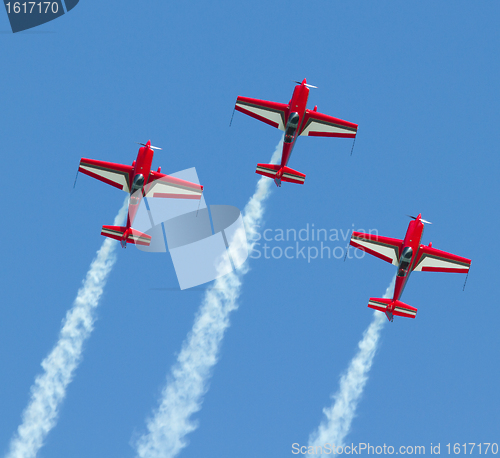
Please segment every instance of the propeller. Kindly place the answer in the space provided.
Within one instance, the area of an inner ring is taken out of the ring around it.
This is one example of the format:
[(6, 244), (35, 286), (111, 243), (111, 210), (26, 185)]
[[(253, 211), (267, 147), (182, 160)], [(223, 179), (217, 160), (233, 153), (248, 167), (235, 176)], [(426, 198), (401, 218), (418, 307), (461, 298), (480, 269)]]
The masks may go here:
[[(319, 88), (316, 86), (305, 83), (304, 85), (309, 88)], [(303, 83), (298, 81), (292, 80), (294, 82), (300, 85)]]
[[(428, 224), (432, 224), (432, 222), (430, 222), (421, 218), (420, 221), (421, 219), (422, 223)], [(417, 219), (417, 217), (410, 215), (405, 215), (415, 220)]]
[(162, 148), (153, 146), (152, 145), (148, 145), (140, 142), (135, 142), (138, 144), (143, 146), (147, 146), (152, 149), (155, 150), (162, 150)]

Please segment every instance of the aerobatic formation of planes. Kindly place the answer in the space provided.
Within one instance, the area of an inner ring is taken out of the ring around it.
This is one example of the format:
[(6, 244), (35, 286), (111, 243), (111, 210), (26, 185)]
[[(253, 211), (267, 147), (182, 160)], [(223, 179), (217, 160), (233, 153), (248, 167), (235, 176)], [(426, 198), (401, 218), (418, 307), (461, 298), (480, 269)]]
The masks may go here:
[[(279, 188), (282, 182), (304, 184), (305, 174), (289, 168), (288, 164), (298, 136), (313, 136), (351, 138), (356, 138), (358, 125), (317, 112), (317, 106), (312, 110), (306, 109), (310, 88), (315, 88), (305, 80), (297, 83), (289, 103), (285, 104), (238, 96), (235, 105), (236, 110), (284, 131), (283, 149), (280, 164), (257, 164), (256, 173), (273, 179)], [(154, 149), (162, 149), (152, 146), (150, 141), (140, 147), (136, 160), (130, 165), (126, 165), (83, 158), (81, 159), (78, 171), (130, 193), (129, 209), (126, 226), (103, 226), (100, 234), (120, 241), (123, 248), (129, 243), (149, 246), (152, 237), (132, 228), (142, 198), (202, 199), (203, 186), (166, 175), (161, 173), (161, 167), (156, 171), (151, 170)], [(391, 322), (395, 316), (415, 318), (417, 309), (404, 303), (399, 300), (409, 277), (412, 271), (468, 273), (472, 260), (442, 251), (421, 243), (425, 223), (432, 224), (422, 219), (421, 213), (410, 222), (404, 240), (357, 232), (353, 232), (349, 245), (353, 246), (397, 266), (396, 280), (392, 299), (388, 298), (369, 298), (368, 307), (384, 312)]]

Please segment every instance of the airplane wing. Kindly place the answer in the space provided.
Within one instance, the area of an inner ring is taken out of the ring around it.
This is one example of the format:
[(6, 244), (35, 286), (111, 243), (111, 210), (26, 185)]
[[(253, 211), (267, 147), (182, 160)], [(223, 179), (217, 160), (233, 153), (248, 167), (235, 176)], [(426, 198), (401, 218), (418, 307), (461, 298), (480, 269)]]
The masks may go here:
[(144, 188), (145, 194), (146, 197), (165, 198), (194, 199), (200, 199), (203, 191), (203, 186), (187, 181), (156, 172), (151, 172), (149, 182)]
[(236, 110), (248, 115), (279, 129), (285, 131), (285, 122), (288, 105), (280, 103), (266, 101), (244, 97), (238, 96), (235, 107)]
[(353, 138), (356, 136), (358, 125), (311, 110), (307, 109), (304, 118), (301, 130), (299, 135), (308, 136), (336, 137)]
[(462, 273), (466, 273), (469, 271), (471, 260), (458, 256), (427, 246), (421, 245), (417, 257), (413, 271), (441, 272)]
[(351, 245), (394, 265), (398, 265), (400, 253), (403, 241), (399, 239), (384, 237), (376, 235), (357, 232), (353, 232), (350, 242)]
[(130, 192), (131, 175), (133, 170), (133, 166), (82, 158), (79, 167), (79, 171), (87, 175), (113, 186), (126, 192)]

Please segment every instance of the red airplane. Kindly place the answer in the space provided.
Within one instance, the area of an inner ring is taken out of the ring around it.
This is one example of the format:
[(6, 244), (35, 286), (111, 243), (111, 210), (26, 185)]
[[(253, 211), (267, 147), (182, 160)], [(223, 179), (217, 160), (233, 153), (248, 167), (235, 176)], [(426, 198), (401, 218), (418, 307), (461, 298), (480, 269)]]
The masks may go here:
[(299, 135), (310, 136), (355, 138), (357, 131), (358, 125), (317, 112), (317, 105), (312, 111), (306, 108), (310, 87), (315, 88), (316, 86), (308, 85), (305, 78), (301, 83), (295, 82), (299, 85), (295, 87), (291, 100), (288, 104), (278, 103), (238, 96), (236, 102), (235, 109), (281, 130), (285, 132), (281, 163), (277, 165), (273, 164), (257, 164), (256, 173), (273, 178), (277, 186), (281, 186), (281, 181), (303, 184), (306, 175), (287, 167), (296, 140)]
[(399, 316), (415, 318), (417, 309), (404, 303), (399, 300), (408, 279), (412, 271), (468, 273), (471, 264), (471, 260), (432, 248), (432, 242), (428, 246), (420, 244), (424, 228), (424, 223), (432, 224), (427, 221), (423, 220), (420, 213), (417, 217), (410, 216), (413, 220), (409, 224), (404, 240), (357, 232), (353, 232), (350, 242), (351, 245), (377, 257), (398, 266), (393, 299), (377, 298), (370, 298), (368, 307), (385, 312), (389, 321), (393, 321), (393, 316)]
[(127, 243), (149, 246), (151, 237), (131, 227), (138, 210), (142, 197), (190, 199), (200, 199), (203, 191), (203, 186), (160, 173), (162, 168), (160, 166), (156, 172), (151, 170), (154, 149), (162, 149), (152, 146), (150, 140), (140, 148), (136, 160), (130, 165), (125, 165), (89, 159), (83, 158), (81, 159), (78, 171), (130, 193), (128, 216), (126, 226), (103, 226), (100, 234), (120, 241), (124, 249)]

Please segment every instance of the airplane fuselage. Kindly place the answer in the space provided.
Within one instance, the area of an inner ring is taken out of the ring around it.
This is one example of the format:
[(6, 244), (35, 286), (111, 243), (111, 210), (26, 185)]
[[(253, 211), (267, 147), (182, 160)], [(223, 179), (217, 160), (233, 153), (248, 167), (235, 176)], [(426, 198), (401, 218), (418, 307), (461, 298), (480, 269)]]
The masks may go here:
[(310, 89), (306, 85), (305, 87), (306, 81), (305, 78), (301, 85), (297, 85), (294, 90), (292, 97), (289, 103), (289, 108), (285, 128), (285, 135), (282, 153), (281, 166), (287, 166), (289, 160), (303, 121), (306, 109)]
[(400, 256), (395, 285), (393, 300), (399, 300), (405, 287), (410, 275), (420, 247), (420, 242), (423, 234), (424, 226), (420, 219), (420, 214), (416, 219), (410, 222), (403, 242), (403, 247)]
[(127, 230), (132, 226), (135, 217), (139, 208), (139, 205), (143, 196), (142, 189), (148, 183), (150, 175), (152, 162), (154, 154), (154, 150), (147, 145), (140, 148), (136, 159), (133, 163), (133, 173), (130, 192), (130, 198), (127, 222)]

